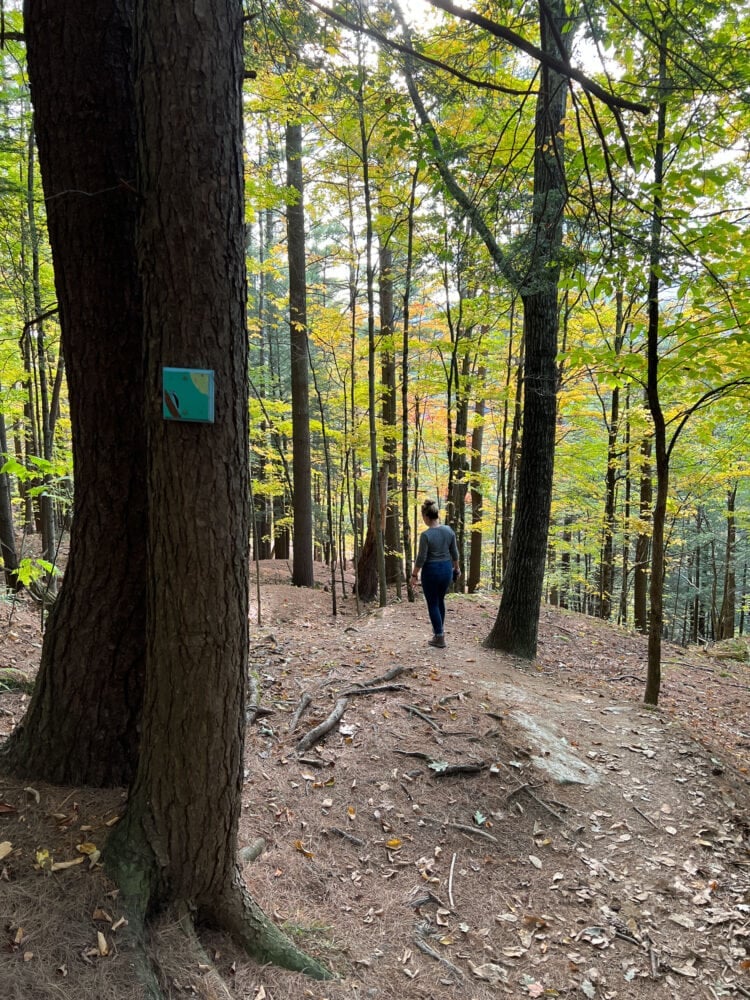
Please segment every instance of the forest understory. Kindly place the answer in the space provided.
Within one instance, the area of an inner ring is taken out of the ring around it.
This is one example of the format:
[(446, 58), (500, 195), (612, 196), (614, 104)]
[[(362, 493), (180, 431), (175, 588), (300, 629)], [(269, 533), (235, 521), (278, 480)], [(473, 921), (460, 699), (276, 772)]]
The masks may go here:
[[(242, 1000), (397, 998), (577, 997), (626, 999), (750, 997), (750, 664), (724, 654), (733, 650), (665, 647), (661, 705), (655, 710), (643, 706), (647, 641), (627, 629), (549, 607), (543, 608), (538, 658), (532, 665), (482, 648), (498, 607), (495, 594), (450, 597), (446, 650), (426, 646), (429, 628), (423, 601), (357, 609), (354, 597), (339, 600), (335, 619), (327, 591), (292, 588), (287, 565), (262, 563), (261, 614), (252, 602), (245, 793), (239, 845), (246, 883), (257, 902), (303, 949), (325, 962), (339, 978), (325, 983), (247, 961), (226, 938), (204, 932), (205, 960), (198, 960), (190, 942), (174, 923), (155, 928), (149, 945), (164, 997), (232, 997)], [(0, 980), (3, 1000), (140, 1000), (145, 992), (136, 977), (118, 893), (96, 861), (122, 810), (126, 793), (22, 783), (0, 771)], [(38, 607), (24, 599), (2, 607), (0, 623), (0, 738), (20, 722), (28, 696), (18, 684), (33, 678), (41, 647)], [(319, 739), (307, 736), (344, 702), (340, 720)]]

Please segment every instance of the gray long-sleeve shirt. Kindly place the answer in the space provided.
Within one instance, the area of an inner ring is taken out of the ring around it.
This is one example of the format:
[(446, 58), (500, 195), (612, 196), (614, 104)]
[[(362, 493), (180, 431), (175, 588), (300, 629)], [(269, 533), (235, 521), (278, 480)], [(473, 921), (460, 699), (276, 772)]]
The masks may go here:
[(419, 548), (414, 568), (418, 571), (425, 563), (445, 561), (458, 561), (458, 552), (456, 538), (453, 529), (446, 525), (437, 525), (427, 528), (421, 535), (419, 541)]

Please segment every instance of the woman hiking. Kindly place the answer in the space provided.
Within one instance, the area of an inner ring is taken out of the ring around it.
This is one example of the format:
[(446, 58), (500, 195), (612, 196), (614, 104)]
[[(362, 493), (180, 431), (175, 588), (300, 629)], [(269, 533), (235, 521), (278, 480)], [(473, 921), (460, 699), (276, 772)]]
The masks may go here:
[(445, 595), (452, 581), (460, 576), (456, 537), (452, 528), (441, 524), (438, 506), (434, 500), (425, 500), (421, 508), (422, 517), (427, 529), (420, 534), (418, 553), (412, 573), (412, 582), (416, 584), (421, 569), (422, 588), (433, 630), (433, 636), (428, 640), (428, 644), (437, 648), (445, 648), (446, 644), (444, 631), (445, 609)]

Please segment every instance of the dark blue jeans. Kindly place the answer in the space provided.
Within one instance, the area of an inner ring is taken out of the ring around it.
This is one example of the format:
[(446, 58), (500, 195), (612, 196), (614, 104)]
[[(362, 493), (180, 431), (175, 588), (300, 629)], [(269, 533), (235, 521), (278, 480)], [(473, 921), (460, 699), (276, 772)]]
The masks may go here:
[(451, 561), (428, 562), (422, 567), (421, 574), (422, 589), (426, 602), (433, 630), (436, 635), (443, 635), (444, 631), (445, 607), (445, 595), (452, 581), (453, 566)]

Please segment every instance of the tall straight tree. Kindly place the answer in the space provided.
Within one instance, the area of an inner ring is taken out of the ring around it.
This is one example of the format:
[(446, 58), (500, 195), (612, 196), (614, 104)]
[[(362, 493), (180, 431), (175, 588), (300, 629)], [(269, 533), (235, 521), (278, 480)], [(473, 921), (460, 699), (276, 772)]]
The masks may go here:
[(302, 129), (300, 123), (286, 124), (286, 151), (287, 181), (290, 197), (287, 207), (287, 231), (289, 274), (289, 311), (290, 333), (293, 456), (293, 560), (292, 583), (297, 586), (313, 587), (313, 556), (310, 417), (309, 404), (309, 371), (306, 284), (304, 197), (302, 157)]
[[(136, 244), (144, 301), (146, 463), (149, 504), (145, 695), (139, 760), (126, 811), (107, 846), (106, 859), (136, 916), (165, 910), (185, 916), (191, 911), (234, 934), (260, 959), (323, 975), (325, 970), (299, 952), (258, 909), (242, 885), (236, 859), (238, 820), (241, 806), (248, 629), (248, 529), (249, 523), (248, 394), (242, 133), (243, 23), (241, 0), (224, 0), (196, 6), (138, 0), (136, 24), (139, 224)], [(161, 386), (164, 365), (212, 370), (216, 391), (214, 422), (198, 423), (164, 420)]]
[(146, 547), (145, 434), (141, 415), (143, 394), (141, 297), (135, 258), (135, 120), (131, 73), (133, 0), (25, 0), (24, 13), (29, 72), (59, 307), (63, 350), (66, 357), (76, 484), (68, 566), (60, 594), (47, 623), (37, 683), (27, 714), (5, 748), (9, 763), (19, 772), (55, 782), (98, 785), (126, 783), (135, 771), (144, 672)]
[[(539, 90), (536, 109), (533, 214), (530, 236), (531, 248), (526, 277), (520, 289), (524, 310), (525, 363), (523, 428), (516, 514), (499, 610), (493, 627), (484, 644), (532, 659), (536, 653), (539, 614), (545, 567), (547, 537), (551, 503), (556, 424), (556, 407), (558, 374), (556, 361), (559, 318), (558, 295), (562, 225), (566, 196), (563, 137), (568, 80), (544, 64), (539, 69)], [(564, 0), (556, 0), (540, 6), (541, 50), (567, 63), (572, 40), (571, 21), (566, 12)]]

